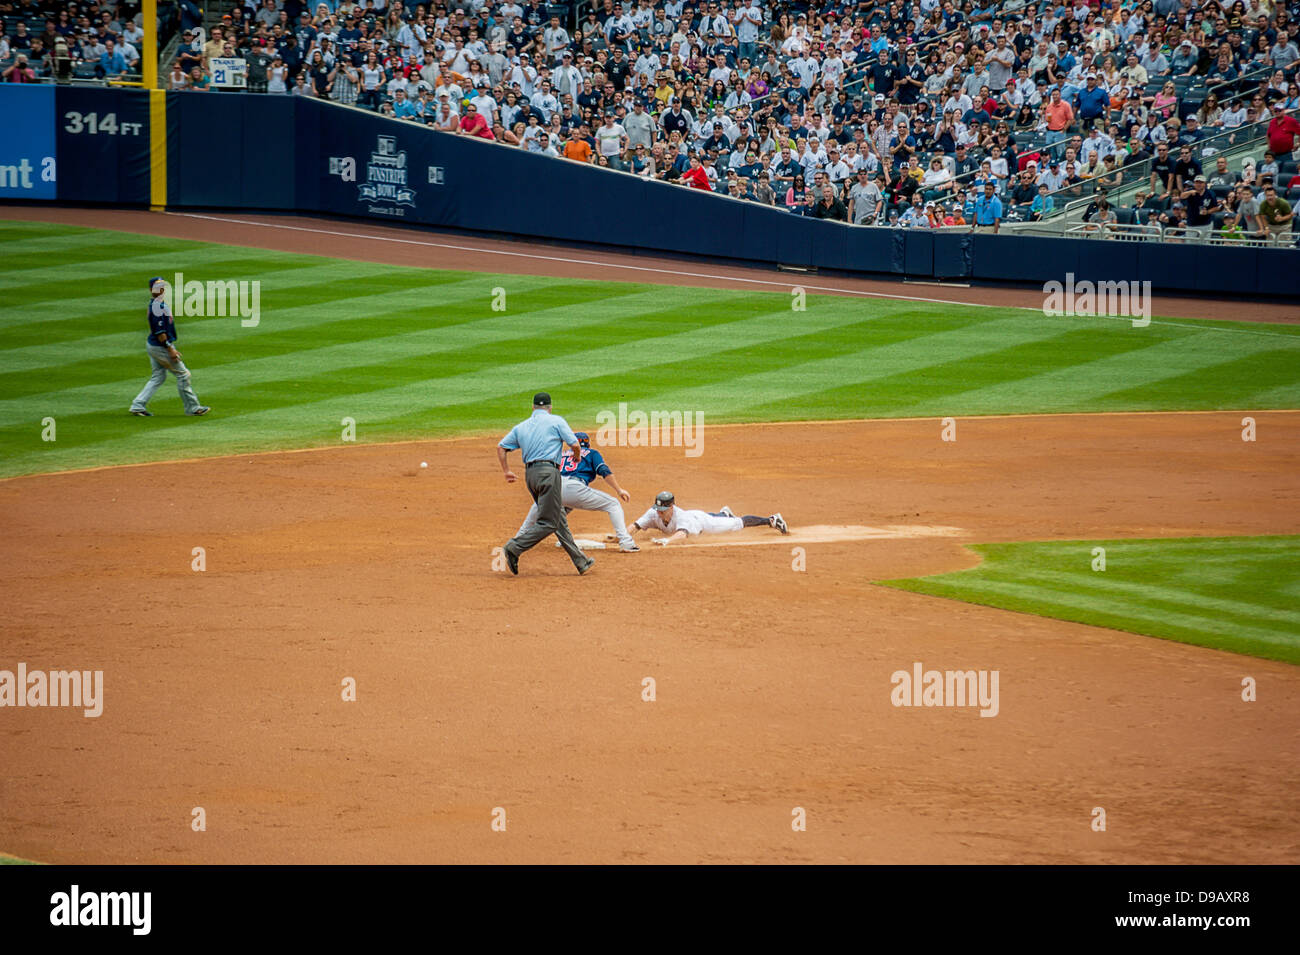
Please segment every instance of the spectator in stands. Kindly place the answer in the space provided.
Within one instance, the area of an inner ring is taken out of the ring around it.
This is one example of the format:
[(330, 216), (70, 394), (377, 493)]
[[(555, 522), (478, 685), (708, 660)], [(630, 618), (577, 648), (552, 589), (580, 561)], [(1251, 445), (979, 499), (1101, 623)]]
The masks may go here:
[(983, 185), (982, 195), (975, 200), (975, 213), (972, 231), (989, 232), (995, 233), (999, 232), (1003, 214), (1003, 208), (1002, 203), (995, 193), (995, 184), (991, 181), (986, 181)]
[(489, 140), (494, 140), (494, 135), (490, 126), (484, 116), (480, 114), (474, 103), (470, 102), (466, 105), (462, 114), (459, 126), (459, 133)]
[(1196, 175), (1191, 188), (1183, 190), (1178, 196), (1187, 210), (1186, 223), (1189, 231), (1202, 235), (1208, 235), (1213, 225), (1213, 215), (1222, 209), (1221, 204), (1209, 190), (1205, 175)]
[(1188, 145), (1182, 145), (1179, 150), (1178, 158), (1174, 166), (1173, 181), (1170, 187), (1171, 192), (1180, 193), (1190, 188), (1195, 178), (1203, 173), (1200, 162), (1193, 155), (1192, 148)]
[(30, 66), (27, 54), (21, 52), (16, 54), (13, 62), (0, 73), (0, 81), (11, 83), (36, 83), (36, 77), (35, 70)]
[(822, 219), (832, 219), (838, 221), (847, 221), (847, 211), (844, 203), (839, 199), (833, 186), (828, 183), (822, 187), (820, 200), (816, 204), (814, 211), (814, 217)]
[(1300, 122), (1293, 116), (1279, 110), (1270, 119), (1267, 129), (1268, 147), (1277, 161), (1284, 161), (1290, 159), (1295, 143), (1295, 138), (1300, 132)]
[(628, 136), (622, 125), (618, 124), (614, 113), (611, 111), (606, 114), (604, 123), (595, 132), (598, 154), (604, 157), (611, 168), (621, 168), (622, 164), (621, 157), (626, 150), (628, 141)]
[(1076, 97), (1075, 105), (1079, 120), (1085, 127), (1093, 125), (1096, 121), (1104, 119), (1110, 107), (1110, 97), (1106, 90), (1099, 85), (1097, 75), (1090, 72), (1086, 77), (1084, 89), (1080, 90)]
[(1263, 200), (1259, 202), (1259, 216), (1271, 241), (1288, 245), (1292, 244), (1292, 228), (1293, 212), (1289, 203), (1278, 194), (1275, 186), (1271, 182), (1265, 186)]
[(1065, 140), (1068, 134), (1068, 130), (1074, 121), (1074, 111), (1070, 104), (1063, 99), (1059, 88), (1053, 88), (1048, 103), (1044, 105), (1043, 112), (1047, 130), (1046, 143), (1050, 146)]
[(1055, 200), (1049, 193), (1048, 184), (1038, 184), (1037, 193), (1030, 206), (1030, 218), (1034, 221), (1040, 220), (1045, 216), (1049, 215), (1055, 210)]
[(883, 182), (883, 175), (873, 182), (866, 167), (858, 170), (856, 180), (849, 191), (849, 220), (855, 225), (871, 226), (877, 223), (884, 205)]
[(1268, 228), (1266, 222), (1260, 213), (1260, 203), (1247, 183), (1241, 183), (1236, 188), (1236, 203), (1231, 217), (1225, 218), (1225, 228), (1232, 228), (1260, 239), (1268, 237)]

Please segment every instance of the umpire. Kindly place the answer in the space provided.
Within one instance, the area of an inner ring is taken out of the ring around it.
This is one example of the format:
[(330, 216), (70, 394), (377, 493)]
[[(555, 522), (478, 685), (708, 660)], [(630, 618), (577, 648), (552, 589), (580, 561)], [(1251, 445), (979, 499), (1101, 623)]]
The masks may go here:
[(525, 464), (525, 483), (537, 506), (537, 521), (506, 543), (504, 550), (511, 573), (518, 575), (518, 556), (554, 533), (572, 560), (580, 575), (586, 573), (595, 563), (578, 548), (569, 529), (563, 506), (559, 467), (564, 446), (569, 446), (576, 460), (581, 458), (581, 449), (577, 437), (564, 419), (551, 413), (551, 396), (541, 391), (534, 396), (532, 416), (513, 427), (497, 446), (497, 457), (507, 482), (515, 482), (518, 476), (509, 468), (507, 457), (510, 450), (520, 450)]

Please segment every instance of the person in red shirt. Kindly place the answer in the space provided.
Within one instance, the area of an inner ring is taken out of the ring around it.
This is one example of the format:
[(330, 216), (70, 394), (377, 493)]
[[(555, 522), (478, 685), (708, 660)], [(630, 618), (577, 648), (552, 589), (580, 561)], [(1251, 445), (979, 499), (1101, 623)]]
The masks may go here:
[(1267, 130), (1267, 136), (1270, 149), (1277, 161), (1288, 159), (1294, 146), (1295, 135), (1300, 134), (1300, 123), (1293, 115), (1289, 115), (1282, 110), (1278, 110), (1270, 121)]
[(471, 103), (466, 106), (460, 122), (460, 133), (475, 136), (489, 140), (495, 140), (495, 137), (485, 118), (479, 114), (475, 105)]
[(691, 187), (708, 191), (713, 189), (706, 171), (702, 166), (698, 157), (693, 155), (689, 160), (689, 168), (682, 174), (681, 179)]

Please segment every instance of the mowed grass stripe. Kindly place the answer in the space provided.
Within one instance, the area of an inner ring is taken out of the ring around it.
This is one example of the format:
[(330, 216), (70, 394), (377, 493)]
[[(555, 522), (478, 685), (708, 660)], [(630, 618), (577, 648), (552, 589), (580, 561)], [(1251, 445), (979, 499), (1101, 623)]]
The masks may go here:
[[(18, 261), (21, 271), (15, 268), (8, 277), (0, 273), (0, 288), (21, 292), (32, 290), (40, 297), (47, 297), (46, 284), (71, 279), (96, 280), (106, 284), (121, 284), (125, 276), (138, 273), (139, 279), (131, 286), (142, 290), (150, 277), (161, 275), (171, 284), (179, 271), (187, 279), (259, 278), (249, 273), (258, 270), (266, 271), (266, 263), (271, 262), (275, 271), (327, 266), (318, 258), (306, 256), (285, 256), (275, 252), (272, 259), (267, 253), (254, 249), (241, 250), (235, 247), (202, 245), (160, 252), (152, 250), (140, 255), (126, 256), (116, 260), (80, 261), (49, 265), (49, 255), (35, 256), (30, 263)], [(236, 270), (241, 274), (206, 274), (217, 271), (218, 267)]]
[[(649, 401), (650, 407), (682, 407), (699, 409), (725, 418), (735, 416), (743, 420), (769, 420), (776, 409), (785, 409), (784, 417), (814, 416), (819, 403), (796, 404), (794, 399), (804, 399), (828, 391), (828, 381), (837, 389), (888, 379), (897, 382), (907, 376), (937, 368), (970, 367), (971, 360), (1020, 344), (1054, 338), (1064, 333), (1059, 327), (1013, 317), (972, 322), (959, 328), (930, 333), (918, 322), (915, 335), (902, 340), (732, 379), (715, 388), (709, 386), (657, 392)], [(953, 380), (938, 378), (952, 388)]]
[[(1300, 573), (1300, 536), (1255, 537), (998, 543), (973, 546), (984, 558), (978, 567), (956, 573), (881, 582), (899, 589), (1143, 634), (1300, 664), (1300, 612), (1292, 599)], [(1106, 570), (1093, 570), (1094, 547), (1106, 550)]]
[[(309, 348), (310, 337), (300, 339), (301, 348), (209, 366), (196, 364), (192, 370), (194, 385), (203, 400), (237, 396), (244, 408), (261, 409), (272, 400), (285, 409), (325, 391), (336, 390), (340, 379), (346, 380), (350, 394), (383, 387), (384, 383), (412, 378), (431, 380), (447, 373), (464, 374), (476, 368), (489, 368), (496, 363), (491, 352), (513, 343), (512, 352), (523, 356), (537, 353), (542, 337), (551, 336), (551, 341), (580, 338), (590, 326), (613, 335), (618, 317), (649, 312), (658, 301), (654, 292), (644, 291), (620, 296), (601, 289), (601, 308), (575, 317), (571, 302), (531, 312), (528, 305), (543, 306), (545, 297), (517, 298), (513, 314), (492, 313), (489, 302), (476, 303), (483, 316), (459, 314), (460, 324)], [(130, 362), (134, 376), (57, 392), (45, 392), (0, 402), (0, 426), (16, 426), (31, 417), (34, 408), (58, 402), (66, 418), (96, 414), (106, 401), (129, 402), (148, 376), (149, 366), (142, 345)], [(455, 358), (434, 359), (455, 352)], [(227, 413), (237, 413), (234, 406), (226, 406)], [(275, 345), (284, 344), (284, 338), (274, 338)], [(317, 328), (306, 332), (316, 338)]]
[[(101, 289), (92, 281), (64, 282), (68, 294), (60, 295), (52, 285), (48, 297), (39, 291), (23, 309), (0, 309), (0, 338), (5, 350), (24, 347), (38, 342), (51, 343), (74, 341), (85, 336), (88, 330), (123, 329), (136, 326), (144, 330), (146, 309), (149, 298), (145, 278), (133, 289)], [(268, 296), (266, 285), (260, 287), (257, 303), (258, 315), (297, 304), (296, 296), (304, 290), (313, 291), (325, 282), (363, 282), (370, 276), (364, 268), (338, 269), (316, 265), (303, 269), (272, 273), (274, 291)], [(226, 322), (238, 314), (241, 301), (236, 287), (234, 300), (214, 297), (212, 310), (208, 310), (206, 294), (203, 299), (204, 316), (175, 315), (178, 321), (184, 320), (187, 327), (208, 322)], [(0, 291), (6, 299), (18, 293)], [(0, 363), (5, 359), (0, 350)], [(219, 268), (228, 263), (216, 263)]]
[(1258, 349), (1250, 354), (1155, 378), (1150, 376), (1143, 384), (1108, 393), (1105, 398), (1108, 403), (1123, 407), (1151, 406), (1159, 402), (1161, 392), (1166, 385), (1193, 393), (1206, 379), (1218, 382), (1215, 400), (1235, 408), (1268, 407), (1257, 403), (1276, 389), (1285, 388), (1296, 390), (1300, 383), (1300, 349), (1292, 346)]
[[(553, 388), (557, 380), (581, 381), (582, 369), (600, 367), (623, 368), (645, 363), (643, 341), (507, 365), (497, 365), (485, 372), (460, 373), (394, 387), (382, 387), (383, 382), (397, 377), (396, 369), (386, 369), (383, 379), (349, 378), (349, 386), (357, 390), (322, 400), (314, 397), (319, 391), (304, 387), (302, 395), (283, 392), (267, 397), (279, 403), (269, 409), (244, 399), (224, 406), (223, 421), (265, 435), (275, 434), (316, 443), (338, 433), (337, 423), (347, 416), (372, 428), (390, 417), (404, 416), (468, 400), (499, 401), (501, 413), (509, 414), (518, 407), (520, 382), (545, 382)], [(69, 449), (70, 460), (82, 460), (92, 447), (115, 457), (134, 444), (137, 449), (159, 436), (179, 451), (200, 435), (183, 420), (154, 419), (123, 437), (96, 435), (97, 415), (66, 416), (62, 427), (82, 430), (75, 450)], [(725, 347), (737, 337), (776, 339), (790, 332), (787, 303), (780, 312), (662, 337), (663, 342), (683, 338), (692, 349)], [(196, 372), (195, 386), (204, 402), (215, 402), (210, 389), (199, 390), (201, 382)], [(45, 457), (64, 466), (64, 451), (51, 451)], [(660, 320), (649, 323), (661, 328), (674, 313), (663, 312)], [(6, 420), (7, 429), (18, 434), (22, 423)], [(825, 314), (824, 321), (846, 321), (847, 317)], [(545, 338), (537, 338), (538, 350), (545, 349)]]
[[(1002, 335), (1000, 341), (989, 341), (990, 347), (949, 356), (944, 361), (917, 367), (904, 367), (865, 379), (860, 376), (840, 375), (834, 385), (806, 393), (801, 400), (805, 416), (817, 418), (857, 393), (864, 417), (906, 417), (947, 413), (957, 402), (953, 399), (954, 383), (968, 385), (975, 381), (1013, 383), (1030, 376), (1047, 361), (1062, 365), (1062, 356), (1119, 350), (1127, 345), (1112, 335), (1099, 337), (1025, 319), (1013, 318), (1004, 320), (1015, 333)], [(750, 409), (751, 420), (761, 420), (780, 404), (774, 401)], [(1022, 327), (1033, 330), (1032, 334), (1021, 332)]]
[[(474, 278), (448, 285), (434, 281), (421, 285), (367, 293), (329, 300), (310, 300), (305, 294), (294, 307), (275, 309), (274, 320), (254, 329), (242, 327), (239, 318), (177, 319), (177, 329), (182, 351), (192, 345), (212, 347), (260, 333), (274, 335), (336, 319), (349, 319), (358, 322), (354, 335), (359, 340), (368, 336), (367, 323), (389, 311), (417, 307), (431, 308), (431, 303), (436, 302), (443, 306), (481, 296), (481, 280)], [(147, 328), (143, 305), (138, 312), (138, 328), (54, 343), (47, 346), (26, 346), (0, 351), (0, 365), (8, 370), (34, 370), (65, 365), (115, 352), (125, 354), (133, 350), (143, 350)], [(542, 292), (548, 282), (540, 277), (532, 288)], [(265, 314), (263, 320), (273, 317)]]
[(1018, 569), (1013, 576), (993, 572), (985, 579), (995, 582), (1015, 584), (1026, 582), (1038, 583), (1063, 593), (1075, 593), (1091, 602), (1111, 601), (1118, 593), (1149, 609), (1153, 615), (1167, 610), (1176, 613), (1186, 610), (1208, 618), (1216, 618), (1221, 613), (1225, 627), (1233, 627), (1232, 615), (1254, 617), (1251, 626), (1284, 634), (1300, 634), (1300, 613), (1293, 608), (1273, 608), (1235, 599), (1225, 599), (1159, 579), (1147, 584), (1117, 579), (1119, 575), (1112, 570), (1087, 577), (1071, 572), (1058, 572)]
[[(1120, 323), (1084, 327), (1032, 312), (812, 296), (806, 312), (792, 313), (787, 295), (433, 271), (267, 253), (256, 260), (268, 272), (279, 264), (293, 288), (263, 286), (261, 327), (246, 330), (236, 318), (180, 318), (181, 343), (201, 397), (217, 410), (202, 421), (182, 418), (172, 383), (159, 393), (154, 419), (132, 419), (123, 409), (149, 372), (143, 348), (144, 301), (133, 292), (141, 273), (132, 261), (115, 281), (99, 259), (89, 285), (63, 301), (64, 311), (0, 258), (0, 280), (24, 286), (19, 296), (0, 295), (5, 319), (27, 315), (0, 333), (0, 474), (339, 442), (339, 418), (357, 417), (361, 442), (456, 433), (472, 427), (493, 432), (517, 419), (532, 390), (550, 387), (566, 414), (587, 418), (622, 401), (646, 410), (703, 410), (711, 421), (894, 416), (925, 402), (956, 416), (969, 412), (962, 394), (984, 388), (1007, 387), (1005, 412), (1031, 412), (1058, 404), (1035, 377), (1065, 368), (1092, 380), (1089, 398), (1066, 410), (1105, 408), (1116, 381), (1101, 381), (1105, 361), (1146, 351), (1130, 347), (1135, 331)], [(1143, 340), (1177, 343), (1202, 333), (1223, 340), (1217, 363), (1247, 362), (1260, 351), (1258, 337), (1197, 321), (1187, 327), (1153, 326)], [(1215, 406), (1216, 383), (1186, 376), (1170, 386), (1151, 379), (1160, 407)], [(249, 260), (245, 250), (197, 247), (189, 265), (144, 270), (209, 278), (203, 263), (229, 267)], [(121, 240), (140, 259), (179, 251), (175, 241), (85, 232), (101, 244)], [(58, 443), (38, 441), (44, 415), (59, 419)], [(488, 311), (492, 288), (508, 292), (505, 314)], [(1290, 348), (1290, 337), (1265, 337), (1273, 353)], [(646, 299), (633, 309), (613, 307), (617, 297)], [(44, 323), (48, 336), (35, 342), (21, 337)], [(43, 234), (25, 228), (13, 251)], [(1283, 389), (1268, 375), (1263, 387)], [(39, 265), (58, 266), (57, 254)], [(49, 336), (70, 337), (46, 346)]]
[[(1191, 331), (1176, 333), (1162, 329), (1163, 340), (1126, 336), (1134, 333), (1121, 332), (1116, 338), (1126, 344), (1139, 343), (1137, 348), (1124, 348), (1107, 355), (1017, 379), (958, 392), (945, 400), (959, 402), (976, 413), (992, 413), (1023, 400), (1026, 393), (1037, 394), (1039, 406), (1048, 411), (1064, 410), (1096, 402), (1107, 408), (1146, 409), (1150, 401), (1105, 400), (1110, 396), (1129, 387), (1134, 380), (1162, 382), (1168, 379), (1204, 381), (1204, 371), (1222, 361), (1226, 345), (1222, 337), (1211, 332)], [(1276, 349), (1277, 341), (1260, 338), (1234, 340), (1232, 350), (1245, 361)], [(916, 416), (941, 411), (944, 405), (923, 401), (905, 409), (903, 413)], [(1197, 408), (1206, 406), (1195, 388), (1179, 389), (1187, 396), (1183, 407)], [(1300, 359), (1300, 350), (1291, 349), (1292, 354)], [(1217, 391), (1213, 393), (1215, 404), (1220, 400)]]
[[(1290, 644), (1292, 637), (1271, 629), (1229, 621), (1217, 617), (1176, 610), (1172, 601), (1169, 609), (1155, 608), (1148, 602), (1130, 602), (1125, 604), (1123, 617), (1148, 627), (1163, 625), (1189, 632), (1241, 637), (1280, 647)], [(1072, 616), (1080, 614), (1095, 614), (1118, 617), (1109, 607), (1110, 601), (1103, 594), (1092, 598), (1086, 593), (1038, 582), (1025, 583), (1008, 580), (985, 579), (965, 586), (965, 592), (976, 596), (1007, 597), (1026, 602), (1037, 601), (1064, 612), (1065, 619), (1087, 621), (1086, 617)]]
[[(267, 279), (259, 287), (259, 311), (263, 316), (300, 305), (302, 301), (329, 301), (335, 297), (331, 292), (340, 291), (355, 295), (364, 291), (383, 292), (395, 287), (402, 288), (434, 287), (465, 281), (465, 273), (430, 272), (398, 278), (387, 283), (362, 263), (353, 263), (340, 267), (315, 262), (311, 266), (263, 272)], [(37, 319), (41, 325), (76, 330), (75, 320), (97, 319), (118, 325), (131, 320), (143, 326), (148, 290), (143, 280), (137, 287), (102, 289), (92, 283), (85, 283), (72, 289), (81, 294), (64, 297), (48, 297), (38, 288), (35, 293), (28, 293), (28, 302), (20, 316), (9, 315), (0, 325)], [(190, 324), (226, 320), (237, 312), (240, 301), (214, 297), (209, 311), (206, 290), (202, 300), (203, 315), (186, 315), (174, 293), (171, 303), (176, 318)], [(214, 269), (226, 270), (223, 262), (217, 261)], [(21, 293), (12, 293), (12, 298), (17, 299)]]

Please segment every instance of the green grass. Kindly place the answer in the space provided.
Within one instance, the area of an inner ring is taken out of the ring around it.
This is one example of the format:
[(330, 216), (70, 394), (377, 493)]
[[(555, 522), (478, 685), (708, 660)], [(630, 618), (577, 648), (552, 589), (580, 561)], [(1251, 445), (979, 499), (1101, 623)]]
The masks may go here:
[[(1300, 663), (1300, 536), (1247, 537), (1009, 543), (983, 544), (972, 548), (984, 557), (982, 564), (969, 570), (923, 578), (883, 581), (884, 585), (914, 592), (1115, 629), (1293, 663)], [(1093, 569), (1095, 547), (1105, 548), (1105, 571)]]
[(40, 863), (0, 853), (0, 865), (37, 865)]
[[(708, 422), (1085, 411), (1300, 408), (1300, 327), (1158, 319), (1142, 330), (1116, 319), (1047, 318), (1038, 311), (810, 295), (804, 312), (792, 312), (789, 293), (729, 291), (404, 268), (38, 223), (0, 222), (0, 476), (130, 462), (339, 444), (343, 417), (355, 418), (358, 443), (501, 430), (521, 416), (533, 391), (547, 388), (571, 423), (593, 426), (596, 412), (626, 400), (633, 408), (700, 411)], [(178, 317), (180, 344), (200, 398), (215, 409), (206, 419), (185, 419), (171, 379), (154, 399), (152, 420), (131, 417), (126, 408), (150, 372), (144, 346), (147, 277), (179, 272), (190, 279), (261, 281), (261, 322), (247, 329), (234, 317)], [(506, 311), (492, 311), (492, 289), (506, 289)], [(55, 418), (56, 441), (40, 440), (45, 417)]]

